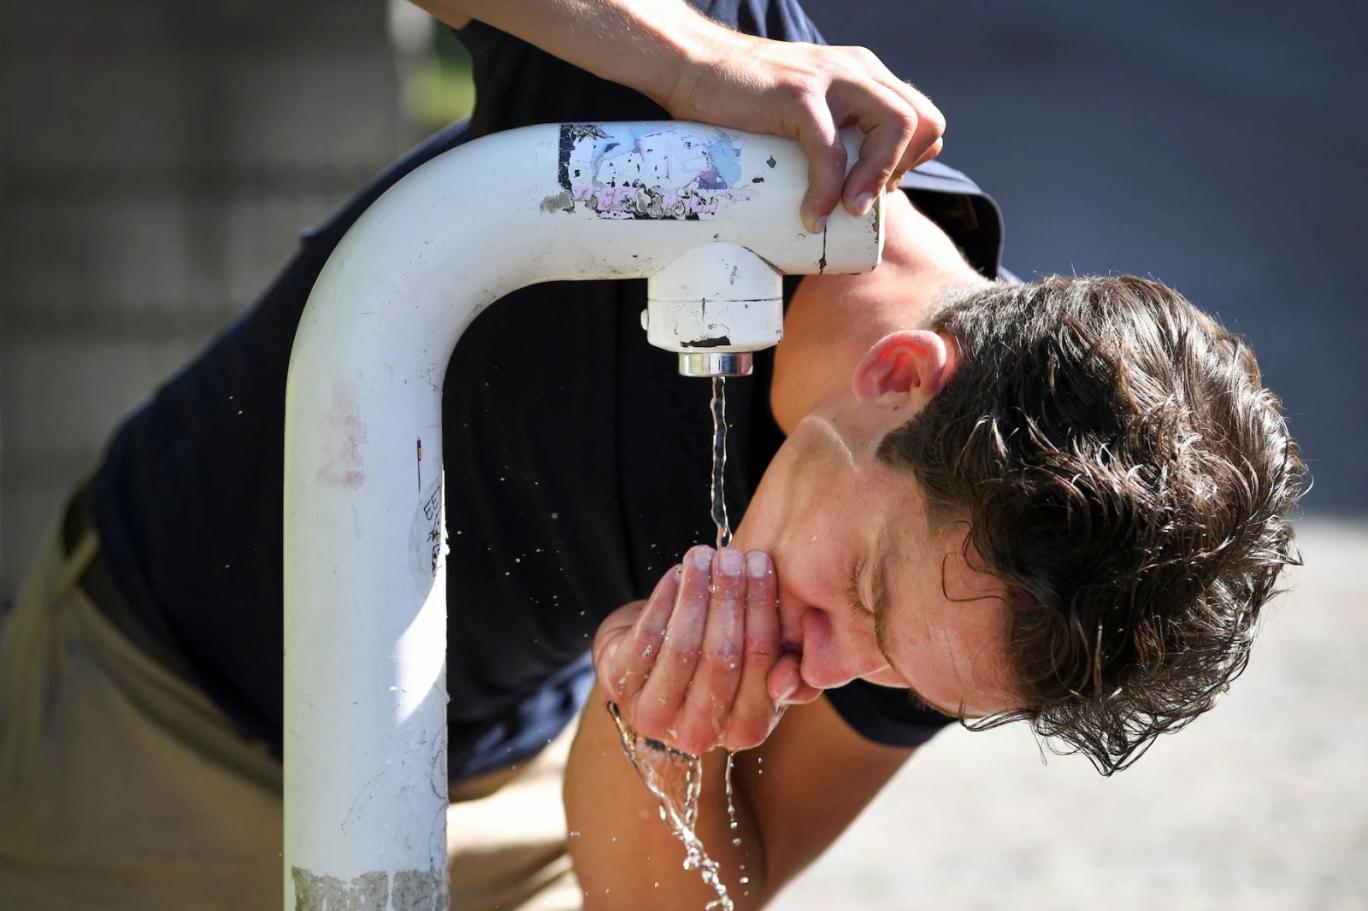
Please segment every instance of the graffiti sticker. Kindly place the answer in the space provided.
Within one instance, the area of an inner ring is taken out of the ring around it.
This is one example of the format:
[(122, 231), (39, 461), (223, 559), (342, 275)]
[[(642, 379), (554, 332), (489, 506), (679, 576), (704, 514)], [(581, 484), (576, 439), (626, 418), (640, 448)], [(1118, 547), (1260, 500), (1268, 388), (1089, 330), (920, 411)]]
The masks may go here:
[(752, 188), (741, 186), (740, 148), (735, 138), (720, 129), (675, 123), (629, 124), (568, 123), (560, 125), (559, 182), (569, 197), (567, 209), (581, 203), (602, 218), (642, 219), (706, 220), (715, 216), (720, 201), (747, 199)]

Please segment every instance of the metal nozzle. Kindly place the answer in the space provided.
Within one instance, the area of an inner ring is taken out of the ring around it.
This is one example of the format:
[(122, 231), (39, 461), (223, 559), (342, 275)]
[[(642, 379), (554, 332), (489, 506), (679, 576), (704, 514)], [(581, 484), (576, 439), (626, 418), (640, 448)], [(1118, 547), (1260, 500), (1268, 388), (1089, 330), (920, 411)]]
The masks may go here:
[(753, 369), (753, 352), (700, 352), (700, 353), (679, 353), (679, 373), (684, 376), (699, 377), (738, 376), (749, 376)]

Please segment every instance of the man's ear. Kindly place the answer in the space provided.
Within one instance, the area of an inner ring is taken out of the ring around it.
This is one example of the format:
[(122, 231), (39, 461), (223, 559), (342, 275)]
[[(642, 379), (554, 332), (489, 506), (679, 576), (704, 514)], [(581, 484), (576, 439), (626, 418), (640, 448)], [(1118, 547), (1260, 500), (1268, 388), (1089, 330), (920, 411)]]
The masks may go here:
[(951, 340), (930, 330), (901, 330), (883, 337), (868, 350), (856, 368), (853, 379), (853, 391), (859, 401), (879, 401), (891, 396), (901, 399), (913, 394), (925, 400), (932, 398), (948, 381), (956, 365), (955, 348)]

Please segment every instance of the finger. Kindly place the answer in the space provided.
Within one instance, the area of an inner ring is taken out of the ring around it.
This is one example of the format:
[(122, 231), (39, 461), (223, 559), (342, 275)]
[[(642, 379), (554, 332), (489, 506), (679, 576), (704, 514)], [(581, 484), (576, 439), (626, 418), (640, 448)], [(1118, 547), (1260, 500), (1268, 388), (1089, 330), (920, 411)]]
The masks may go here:
[(895, 186), (906, 172), (937, 156), (943, 148), (943, 138), (946, 126), (945, 118), (936, 106), (922, 94), (907, 86), (913, 99), (913, 106), (917, 113), (917, 127), (893, 176)]
[(766, 679), (768, 696), (776, 704), (787, 701), (791, 695), (804, 685), (800, 673), (801, 656), (791, 653), (784, 653), (769, 671)]
[[(893, 92), (881, 86), (866, 86), (857, 87), (863, 91), (854, 101), (859, 105), (851, 109), (851, 115), (865, 133), (858, 160), (846, 178), (842, 196), (846, 209), (853, 215), (862, 216), (868, 212), (875, 198), (889, 183), (895, 173), (910, 167), (912, 159), (905, 160), (907, 149), (917, 131), (919, 122), (916, 113)], [(852, 90), (843, 90), (842, 95), (847, 95)]]
[(682, 715), (677, 726), (680, 748), (696, 754), (705, 752), (722, 743), (741, 676), (744, 652), (745, 594), (744, 555), (738, 550), (726, 547), (715, 554), (713, 565), (713, 590), (709, 606), (701, 653), (688, 688)]
[(661, 578), (641, 614), (630, 630), (625, 651), (620, 646), (614, 655), (608, 656), (609, 678), (616, 700), (624, 704), (640, 691), (661, 648), (680, 585), (681, 568), (676, 566)]
[(830, 109), (824, 100), (819, 99), (807, 104), (801, 113), (796, 132), (798, 140), (809, 162), (808, 189), (800, 205), (800, 216), (807, 232), (814, 234), (823, 233), (827, 217), (840, 199), (847, 165), (847, 154)]
[(944, 138), (937, 138), (922, 155), (912, 167), (917, 168), (928, 162), (941, 153), (945, 146), (945, 142)]
[(772, 728), (775, 706), (767, 690), (767, 676), (778, 659), (780, 651), (780, 634), (777, 599), (777, 578), (770, 558), (760, 550), (747, 553), (747, 579), (745, 625), (745, 652), (742, 674), (725, 740), (726, 747), (733, 751), (752, 748), (763, 742)]
[[(925, 163), (937, 157), (943, 149), (944, 145), (943, 139), (938, 138), (913, 164), (909, 170), (913, 170)], [(895, 175), (890, 183), (890, 190), (899, 188), (903, 177), (905, 176), (906, 172)]]
[(674, 739), (679, 735), (674, 723), (686, 697), (690, 679), (699, 659), (710, 599), (712, 548), (700, 545), (691, 549), (686, 556), (678, 593), (655, 661), (636, 699), (635, 721), (638, 732), (657, 739)]
[(916, 115), (917, 127), (905, 153), (903, 167), (899, 168), (899, 176), (924, 161), (935, 157), (935, 153), (929, 153), (931, 148), (945, 133), (946, 119), (937, 106), (922, 92), (909, 82), (899, 79), (880, 62), (881, 75), (877, 77), (879, 82), (898, 96)]
[(935, 158), (942, 152), (944, 144), (942, 139), (938, 139), (913, 162), (910, 168), (892, 174), (886, 188), (888, 192), (901, 189), (902, 183), (907, 173), (916, 169), (926, 162)]
[(785, 653), (777, 662), (767, 678), (767, 690), (779, 706), (810, 703), (820, 696), (822, 691), (803, 682), (800, 671), (801, 656), (793, 653)]

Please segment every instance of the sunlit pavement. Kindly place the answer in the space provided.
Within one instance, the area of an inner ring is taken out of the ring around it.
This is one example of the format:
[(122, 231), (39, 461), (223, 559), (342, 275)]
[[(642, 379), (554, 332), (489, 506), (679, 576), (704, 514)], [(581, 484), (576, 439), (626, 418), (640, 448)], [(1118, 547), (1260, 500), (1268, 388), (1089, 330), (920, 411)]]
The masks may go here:
[(1109, 780), (1098, 777), (1083, 758), (1049, 756), (1046, 766), (1029, 731), (1020, 726), (977, 734), (953, 728), (925, 747), (831, 851), (783, 894), (775, 906), (782, 911), (841, 909), (1109, 909), (1368, 909), (1368, 582), (1368, 524), (1307, 520), (1298, 533), (1307, 566), (1289, 573), (1283, 593), (1267, 612), (1249, 669), (1210, 715), (1157, 744), (1135, 767)]

